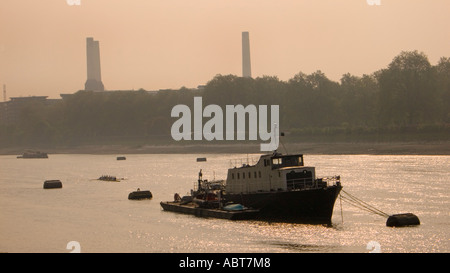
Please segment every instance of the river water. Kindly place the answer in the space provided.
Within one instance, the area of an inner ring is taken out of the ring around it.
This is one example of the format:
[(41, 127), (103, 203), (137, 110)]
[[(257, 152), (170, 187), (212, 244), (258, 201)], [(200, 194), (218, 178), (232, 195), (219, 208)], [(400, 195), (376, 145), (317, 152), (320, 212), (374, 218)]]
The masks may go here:
[[(393, 228), (385, 226), (386, 218), (353, 207), (338, 198), (335, 205), (332, 226), (274, 223), (251, 221), (231, 221), (219, 219), (208, 219), (162, 211), (159, 201), (172, 200), (175, 192), (185, 195), (193, 186), (201, 168), (205, 179), (225, 178), (231, 160), (238, 159), (257, 158), (259, 155), (233, 154), (202, 155), (198, 154), (130, 154), (125, 161), (117, 161), (115, 155), (51, 154), (48, 159), (18, 159), (14, 156), (0, 156), (0, 252), (29, 253), (66, 253), (72, 251), (69, 242), (75, 241), (77, 245), (74, 249), (84, 253), (96, 252), (107, 253), (125, 252), (168, 253), (213, 253), (273, 253), (292, 252), (349, 253), (368, 252), (373, 249), (385, 253), (409, 253), (450, 252), (450, 156), (358, 155), (305, 155), (305, 165), (315, 166), (318, 176), (340, 175), (344, 190), (389, 214), (409, 212), (416, 214), (421, 221), (421, 225), (413, 227)], [(151, 191), (154, 197), (150, 200), (128, 200), (128, 194), (138, 188)], [(50, 179), (60, 179), (64, 186), (60, 189), (43, 189), (43, 182)], [(112, 175), (125, 179), (119, 183), (94, 180), (102, 175)], [(196, 162), (196, 157), (207, 157), (207, 162)]]

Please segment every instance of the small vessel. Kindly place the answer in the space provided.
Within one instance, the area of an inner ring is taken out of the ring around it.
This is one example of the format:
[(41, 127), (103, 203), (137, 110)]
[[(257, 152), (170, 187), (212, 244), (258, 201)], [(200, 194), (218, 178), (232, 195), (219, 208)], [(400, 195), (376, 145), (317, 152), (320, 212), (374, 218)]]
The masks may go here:
[(234, 220), (246, 220), (255, 219), (260, 211), (254, 209), (248, 208), (241, 205), (235, 206), (226, 202), (226, 200), (221, 198), (224, 193), (224, 180), (214, 181), (202, 180), (202, 171), (200, 170), (199, 174), (197, 190), (192, 190), (190, 196), (185, 196), (181, 199), (177, 192), (174, 196), (174, 201), (160, 202), (161, 207), (166, 211), (170, 211), (175, 212), (194, 215), (198, 217), (207, 217)]
[(213, 218), (225, 219), (232, 220), (249, 220), (257, 218), (258, 210), (253, 209), (237, 210), (228, 210), (216, 208), (203, 208), (192, 202), (187, 203), (183, 204), (179, 202), (161, 202), (160, 205), (165, 211), (169, 211), (181, 213), (194, 215), (198, 217)]
[(103, 175), (99, 177), (98, 180), (110, 182), (120, 182), (121, 179), (119, 179), (115, 176), (105, 175)]
[(49, 154), (38, 151), (27, 151), (20, 155), (16, 157), (18, 158), (22, 158), (26, 159), (33, 158), (48, 158), (48, 155)]
[(115, 159), (118, 160), (126, 160), (126, 157), (124, 156), (119, 156)]
[(151, 192), (148, 190), (143, 190), (143, 191), (138, 188), (137, 190), (130, 193), (128, 197), (128, 199), (133, 200), (150, 199), (153, 197)]
[(62, 182), (59, 180), (46, 180), (43, 185), (44, 190), (45, 189), (62, 188)]

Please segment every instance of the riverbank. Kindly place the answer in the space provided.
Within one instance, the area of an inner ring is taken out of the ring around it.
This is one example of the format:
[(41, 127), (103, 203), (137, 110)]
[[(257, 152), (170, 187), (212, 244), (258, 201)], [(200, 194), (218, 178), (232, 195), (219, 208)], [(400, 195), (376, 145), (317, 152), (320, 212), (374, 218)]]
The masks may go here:
[[(260, 149), (259, 144), (209, 144), (187, 145), (136, 145), (132, 146), (126, 145), (111, 144), (109, 145), (87, 145), (73, 146), (51, 147), (12, 147), (0, 148), (0, 155), (17, 155), (21, 154), (26, 150), (38, 150), (52, 154), (161, 154), (192, 153), (196, 154), (201, 153), (209, 154), (214, 153), (260, 153)], [(283, 152), (308, 154), (362, 154), (385, 155), (450, 155), (450, 140), (443, 142), (400, 142), (378, 143), (358, 143), (340, 142), (298, 143), (280, 144), (278, 151)]]

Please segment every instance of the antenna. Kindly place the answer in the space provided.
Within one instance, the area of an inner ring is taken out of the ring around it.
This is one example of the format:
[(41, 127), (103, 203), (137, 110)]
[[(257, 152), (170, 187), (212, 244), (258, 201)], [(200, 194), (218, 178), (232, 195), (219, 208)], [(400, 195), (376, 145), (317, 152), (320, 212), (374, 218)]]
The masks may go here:
[(285, 143), (281, 141), (281, 137), (284, 137), (285, 135), (285, 133), (284, 132), (280, 132), (280, 142), (282, 145), (284, 149), (286, 154), (289, 154), (284, 144)]

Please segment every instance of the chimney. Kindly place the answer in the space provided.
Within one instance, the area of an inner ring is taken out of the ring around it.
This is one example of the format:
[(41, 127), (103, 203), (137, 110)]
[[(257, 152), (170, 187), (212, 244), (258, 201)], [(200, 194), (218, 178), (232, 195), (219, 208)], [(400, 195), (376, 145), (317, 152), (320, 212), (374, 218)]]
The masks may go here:
[(104, 91), (104, 87), (101, 78), (100, 58), (99, 47), (99, 42), (94, 40), (91, 36), (86, 39), (86, 44), (87, 66), (87, 80), (85, 84), (85, 90), (98, 91)]
[(249, 32), (242, 32), (242, 69), (243, 77), (247, 77), (251, 78), (251, 70), (250, 53), (249, 34)]

